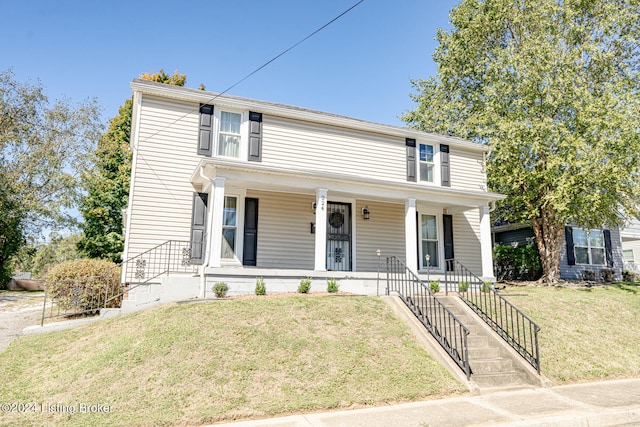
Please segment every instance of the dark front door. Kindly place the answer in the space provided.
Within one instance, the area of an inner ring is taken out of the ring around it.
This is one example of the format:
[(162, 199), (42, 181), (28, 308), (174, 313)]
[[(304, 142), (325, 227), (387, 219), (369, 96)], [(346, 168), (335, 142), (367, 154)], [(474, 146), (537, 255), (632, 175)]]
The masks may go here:
[(351, 254), (351, 203), (327, 202), (327, 261), (326, 266), (327, 270), (351, 271), (352, 267)]
[[(451, 215), (447, 215), (443, 215), (444, 246), (444, 250), (445, 260), (455, 259), (454, 251), (453, 230), (453, 220)], [(448, 262), (446, 264), (447, 271), (453, 270), (453, 264)]]
[(243, 256), (243, 265), (248, 266), (256, 266), (257, 260), (257, 246), (258, 210), (258, 199), (254, 198), (245, 198), (245, 210), (244, 233)]

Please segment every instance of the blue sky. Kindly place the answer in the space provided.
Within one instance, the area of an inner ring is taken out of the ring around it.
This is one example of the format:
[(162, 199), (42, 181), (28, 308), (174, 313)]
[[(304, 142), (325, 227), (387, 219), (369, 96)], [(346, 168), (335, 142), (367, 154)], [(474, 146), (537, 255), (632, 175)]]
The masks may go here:
[[(202, 82), (209, 91), (220, 92), (355, 4), (358, 0), (246, 0), (242, 2), (217, 0), (199, 1), (131, 1), (7, 0), (3, 4), (0, 16), (0, 69), (13, 68), (16, 79), (22, 82), (40, 81), (51, 99), (66, 97), (76, 102), (95, 96), (103, 109), (104, 120), (113, 117), (126, 98), (131, 96), (129, 82), (144, 72), (155, 72), (162, 68), (169, 74), (176, 70), (187, 75), (187, 86), (195, 88)], [(458, 2), (450, 0), (365, 0), (361, 4), (331, 25), (228, 92), (234, 95), (314, 109), (392, 125), (404, 125), (397, 117), (415, 106), (408, 96), (413, 91), (409, 79), (425, 78), (437, 73), (431, 56), (436, 46), (436, 28), (449, 28), (448, 12)]]

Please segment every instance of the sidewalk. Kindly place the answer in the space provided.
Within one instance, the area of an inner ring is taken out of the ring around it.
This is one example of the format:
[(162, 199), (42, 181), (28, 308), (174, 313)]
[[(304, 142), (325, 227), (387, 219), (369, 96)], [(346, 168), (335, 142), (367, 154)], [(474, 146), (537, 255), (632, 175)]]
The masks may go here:
[(294, 427), (372, 427), (405, 426), (414, 427), (457, 426), (589, 426), (640, 426), (640, 379), (629, 379), (553, 387), (510, 391), (500, 391), (478, 396), (460, 397), (354, 410), (307, 414), (284, 417), (224, 424), (216, 424), (237, 427), (279, 426)]

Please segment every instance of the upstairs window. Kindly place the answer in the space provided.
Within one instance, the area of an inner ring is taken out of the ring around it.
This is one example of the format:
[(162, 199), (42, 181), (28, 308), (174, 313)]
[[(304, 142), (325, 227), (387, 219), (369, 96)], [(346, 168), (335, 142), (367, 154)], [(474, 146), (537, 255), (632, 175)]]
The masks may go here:
[(420, 181), (430, 182), (433, 183), (435, 178), (434, 177), (435, 164), (434, 163), (434, 147), (431, 145), (423, 144), (419, 144), (419, 159)]
[(573, 228), (573, 237), (575, 260), (577, 264), (594, 265), (605, 265), (606, 261), (604, 236), (602, 230), (586, 230), (578, 228)]
[(240, 157), (241, 126), (242, 124), (242, 114), (224, 111), (221, 111), (220, 116), (220, 121), (218, 141), (218, 155), (226, 157), (232, 157), (236, 158)]

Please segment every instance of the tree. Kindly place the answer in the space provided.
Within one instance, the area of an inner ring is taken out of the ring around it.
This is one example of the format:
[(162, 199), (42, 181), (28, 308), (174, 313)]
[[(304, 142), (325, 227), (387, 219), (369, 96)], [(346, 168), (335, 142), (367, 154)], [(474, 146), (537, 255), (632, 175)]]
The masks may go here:
[(620, 225), (624, 218), (638, 213), (638, 195), (640, 191), (640, 159), (638, 75), (638, 39), (640, 35), (640, 6), (637, 1), (611, 0), (463, 0), (450, 14), (452, 31), (437, 31), (439, 45), (433, 57), (439, 70), (437, 77), (413, 82), (417, 108), (402, 117), (409, 125), (424, 130), (451, 134), (488, 144), (491, 150), (486, 169), (490, 188), (508, 196), (501, 207), (504, 219), (513, 222), (532, 222), (541, 259), (544, 281), (555, 282), (560, 278), (559, 266), (565, 222), (587, 227)]
[(8, 261), (25, 242), (27, 237), (39, 236), (45, 228), (53, 229), (66, 227), (74, 222), (69, 210), (79, 198), (79, 171), (85, 167), (90, 150), (102, 131), (99, 108), (95, 100), (88, 100), (73, 106), (67, 99), (50, 103), (40, 84), (24, 84), (16, 81), (12, 70), (0, 71), (0, 173), (2, 217), (0, 235), (0, 271), (6, 271)]
[[(131, 167), (131, 154), (129, 150), (132, 112), (133, 107), (132, 100), (128, 99), (119, 110), (118, 115), (111, 120), (108, 130), (100, 140), (94, 154), (94, 166), (85, 170), (83, 176), (83, 184), (87, 194), (82, 201), (80, 209), (84, 219), (83, 227), (83, 236), (77, 246), (87, 257), (108, 259), (119, 263), (124, 245), (122, 211), (127, 208), (128, 201)], [(156, 74), (145, 73), (140, 76), (141, 79), (180, 86), (186, 84), (186, 75), (175, 72), (171, 76), (161, 70)]]

